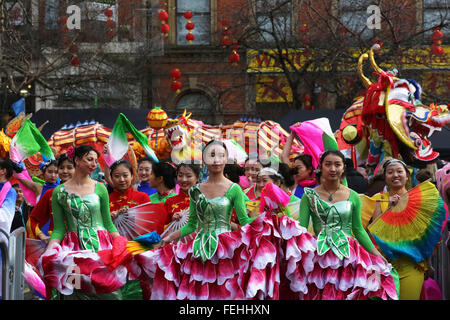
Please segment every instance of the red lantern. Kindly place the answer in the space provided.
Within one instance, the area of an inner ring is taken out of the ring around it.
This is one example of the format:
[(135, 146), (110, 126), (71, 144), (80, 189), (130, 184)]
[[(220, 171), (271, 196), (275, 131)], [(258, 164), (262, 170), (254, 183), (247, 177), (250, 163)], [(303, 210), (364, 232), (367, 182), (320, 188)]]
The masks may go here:
[(439, 56), (443, 55), (445, 53), (444, 49), (440, 46), (436, 44), (433, 43), (431, 46), (431, 50), (434, 55)]
[(182, 83), (179, 81), (176, 80), (172, 82), (171, 86), (171, 90), (176, 92), (177, 94), (180, 93), (182, 87)]
[(165, 23), (161, 25), (161, 33), (162, 33), (166, 36), (168, 36), (168, 33), (170, 29), (169, 25), (166, 23)]
[(233, 50), (231, 54), (229, 56), (229, 60), (232, 64), (236, 65), (240, 60), (240, 56), (239, 55), (236, 51), (237, 50)]
[(164, 21), (164, 23), (167, 22), (168, 18), (168, 14), (165, 10), (161, 10), (158, 15), (159, 20), (163, 23)]
[(77, 68), (80, 62), (80, 60), (77, 55), (74, 55), (71, 60), (70, 62), (72, 65), (73, 66), (76, 68)]
[(194, 14), (190, 11), (186, 12), (184, 14), (185, 19), (189, 20), (192, 19), (193, 15)]
[(181, 71), (177, 68), (172, 70), (171, 69), (170, 75), (173, 80), (176, 80), (180, 78), (181, 76)]
[(191, 43), (192, 43), (192, 40), (193, 42), (195, 38), (194, 34), (190, 33), (187, 33), (185, 37), (188, 42)]
[(439, 27), (436, 27), (432, 34), (432, 39), (433, 43), (440, 45), (442, 42), (443, 38), (443, 34)]
[(192, 31), (193, 30), (195, 26), (192, 22), (188, 22), (185, 27), (188, 31)]
[(113, 14), (113, 10), (112, 12), (111, 8), (107, 8), (104, 13), (106, 17), (107, 16), (109, 19)]
[(308, 28), (307, 24), (303, 24), (300, 28), (299, 26), (299, 33), (304, 33), (309, 31), (309, 26)]

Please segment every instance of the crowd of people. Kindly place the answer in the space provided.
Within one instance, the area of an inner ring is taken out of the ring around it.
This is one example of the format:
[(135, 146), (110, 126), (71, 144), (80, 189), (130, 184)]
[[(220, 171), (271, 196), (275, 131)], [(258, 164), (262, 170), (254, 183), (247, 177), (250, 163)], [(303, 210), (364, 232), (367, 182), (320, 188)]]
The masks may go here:
[[(385, 159), (377, 174), (371, 175), (365, 168), (357, 167), (338, 150), (328, 150), (321, 155), (319, 165), (315, 169), (310, 155), (302, 154), (291, 160), (288, 155), (295, 134), (290, 134), (280, 159), (273, 157), (263, 163), (257, 154), (250, 154), (244, 164), (230, 161), (227, 146), (219, 140), (212, 140), (204, 146), (201, 164), (185, 161), (175, 166), (170, 160), (156, 162), (146, 157), (139, 160), (136, 168), (123, 158), (104, 168), (104, 180), (96, 181), (91, 176), (98, 167), (99, 151), (87, 145), (70, 148), (56, 160), (41, 164), (43, 184), (20, 178), (16, 179), (39, 198), (34, 208), (25, 201), (19, 184), (10, 185), (8, 180), (23, 169), (9, 159), (0, 159), (0, 227), (12, 230), (24, 225), (28, 238), (41, 240), (47, 246), (35, 267), (46, 288), (45, 299), (294, 299), (299, 300), (384, 299), (417, 300), (423, 295), (424, 281), (432, 275), (431, 256), (435, 247), (444, 240), (450, 251), (449, 239), (441, 239), (446, 222), (445, 212), (432, 212), (429, 224), (423, 226), (427, 231), (427, 244), (414, 247), (426, 257), (420, 261), (401, 248), (402, 239), (395, 239), (388, 245), (381, 241), (382, 235), (371, 232), (362, 217), (362, 194), (378, 203), (368, 219), (372, 224), (403, 201), (417, 203), (414, 194), (404, 197), (415, 186), (434, 177), (434, 173), (422, 171), (413, 175), (420, 181), (412, 181), (411, 168), (399, 159)], [(122, 216), (147, 203), (159, 204), (150, 233), (160, 236), (145, 249), (135, 253), (127, 249), (135, 236), (120, 233), (115, 223)], [(435, 201), (444, 201), (449, 205), (450, 186), (437, 180), (439, 191)], [(75, 285), (68, 280), (73, 273), (77, 275)], [(448, 164), (441, 171), (450, 169)]]

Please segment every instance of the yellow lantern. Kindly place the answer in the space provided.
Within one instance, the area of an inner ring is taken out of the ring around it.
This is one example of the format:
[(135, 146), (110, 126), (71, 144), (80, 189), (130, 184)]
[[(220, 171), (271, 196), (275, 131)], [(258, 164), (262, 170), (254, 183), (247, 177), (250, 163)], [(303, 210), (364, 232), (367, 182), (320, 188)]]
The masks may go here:
[(159, 106), (155, 106), (154, 108), (150, 110), (146, 118), (147, 121), (150, 127), (155, 130), (158, 130), (165, 127), (167, 123), (168, 119), (168, 116), (166, 112)]

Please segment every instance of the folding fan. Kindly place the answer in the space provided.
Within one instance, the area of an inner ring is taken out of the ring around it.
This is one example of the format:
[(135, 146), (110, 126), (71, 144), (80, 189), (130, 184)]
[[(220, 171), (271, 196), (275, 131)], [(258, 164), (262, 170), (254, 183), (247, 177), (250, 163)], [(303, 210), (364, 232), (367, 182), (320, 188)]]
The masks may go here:
[(38, 261), (41, 255), (44, 253), (46, 245), (43, 241), (35, 239), (26, 238), (25, 247), (25, 256), (24, 277), (25, 281), (37, 292), (43, 297), (46, 298), (46, 289), (45, 284), (36, 267)]
[(128, 209), (128, 211), (118, 216), (113, 222), (120, 234), (124, 236), (129, 240), (132, 240), (138, 236), (155, 231), (160, 234), (164, 231), (164, 227), (167, 217), (167, 211), (166, 211), (163, 203), (152, 203), (148, 203), (142, 204)]
[(388, 259), (393, 260), (398, 258), (403, 255), (407, 255), (416, 262), (421, 262), (428, 258), (431, 254), (436, 244), (439, 242), (441, 235), (440, 231), (445, 218), (445, 208), (443, 200), (440, 197), (438, 191), (432, 183), (426, 181), (413, 188), (401, 197), (396, 206), (386, 211), (369, 226), (368, 228), (377, 244), (381, 249)]

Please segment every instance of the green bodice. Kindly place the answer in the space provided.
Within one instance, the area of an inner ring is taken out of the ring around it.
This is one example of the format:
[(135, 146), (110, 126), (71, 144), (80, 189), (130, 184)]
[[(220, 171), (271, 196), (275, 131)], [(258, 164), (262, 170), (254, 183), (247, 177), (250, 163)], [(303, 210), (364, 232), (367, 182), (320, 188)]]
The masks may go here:
[(197, 228), (197, 234), (193, 243), (193, 251), (194, 257), (199, 257), (204, 261), (210, 259), (216, 252), (218, 245), (218, 236), (222, 233), (231, 231), (231, 227), (230, 222), (233, 208), (235, 208), (237, 216), (241, 225), (245, 225), (253, 220), (247, 216), (245, 204), (245, 196), (241, 189), (237, 184), (232, 184), (224, 196), (208, 199), (201, 191), (199, 185), (195, 185), (189, 190), (190, 200), (190, 212), (188, 224), (179, 230), (182, 237), (196, 230)]
[[(98, 183), (96, 187), (96, 192), (82, 197), (74, 194), (69, 194), (63, 185), (59, 186), (54, 193), (55, 199), (51, 200), (56, 203), (52, 205), (55, 218), (55, 223), (54, 237), (61, 238), (60, 233), (73, 232), (78, 235), (80, 246), (84, 249), (98, 251), (100, 247), (97, 231), (104, 230), (111, 232), (117, 231), (115, 228), (104, 226), (110, 222), (109, 210), (109, 206), (105, 207), (105, 201), (104, 196), (101, 196), (101, 187)], [(61, 226), (61, 217), (63, 220), (63, 226)], [(63, 227), (65, 230), (61, 230)]]
[(349, 258), (349, 243), (347, 237), (352, 236), (352, 220), (354, 208), (354, 204), (350, 201), (341, 201), (334, 203), (330, 203), (322, 200), (314, 190), (309, 188), (305, 188), (305, 194), (308, 198), (313, 212), (312, 219), (315, 233), (317, 234), (318, 248), (319, 256), (331, 249), (339, 259), (343, 259), (345, 257)]

